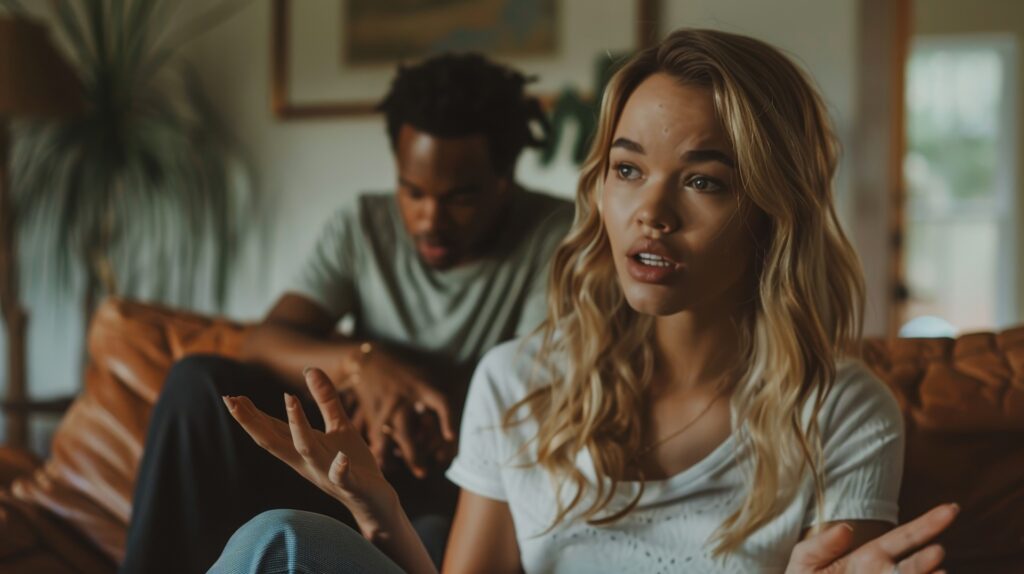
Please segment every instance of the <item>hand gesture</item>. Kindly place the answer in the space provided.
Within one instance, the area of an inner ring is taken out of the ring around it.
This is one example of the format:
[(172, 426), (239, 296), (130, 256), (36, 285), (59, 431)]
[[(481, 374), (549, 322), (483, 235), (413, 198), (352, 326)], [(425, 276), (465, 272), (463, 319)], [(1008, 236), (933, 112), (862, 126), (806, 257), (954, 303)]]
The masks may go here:
[(794, 548), (785, 574), (929, 574), (937, 571), (944, 557), (944, 550), (939, 544), (931, 544), (921, 549), (951, 524), (959, 509), (954, 503), (938, 506), (912, 521), (902, 525), (848, 553), (853, 539), (851, 528), (844, 524), (834, 526), (799, 543)]
[(355, 394), (359, 407), (359, 415), (364, 423), (369, 446), (379, 466), (384, 467), (388, 456), (393, 450), (391, 446), (392, 440), (397, 448), (396, 454), (404, 461), (416, 477), (426, 477), (428, 461), (437, 459), (439, 455), (450, 456), (453, 450), (439, 445), (437, 440), (429, 440), (440, 435), (449, 446), (454, 444), (455, 434), (452, 429), (450, 410), (445, 395), (424, 381), (420, 373), (383, 349), (374, 347), (358, 364), (357, 369), (338, 385), (338, 390), (348, 390)]
[(385, 478), (366, 444), (347, 416), (330, 380), (321, 370), (313, 368), (305, 371), (306, 383), (321, 412), (325, 425), (324, 432), (311, 428), (299, 402), (294, 396), (285, 394), (287, 424), (262, 412), (246, 397), (224, 397), (224, 401), (233, 417), (254, 440), (260, 446), (287, 464), (323, 491), (340, 501), (351, 511), (364, 535), (371, 538), (385, 528), (385, 524), (400, 508), (397, 495)]

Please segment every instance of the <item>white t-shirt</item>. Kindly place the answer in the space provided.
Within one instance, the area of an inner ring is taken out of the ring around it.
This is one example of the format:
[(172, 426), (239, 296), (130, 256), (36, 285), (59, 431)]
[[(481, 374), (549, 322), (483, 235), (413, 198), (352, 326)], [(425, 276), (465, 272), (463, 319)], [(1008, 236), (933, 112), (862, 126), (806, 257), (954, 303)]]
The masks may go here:
[[(710, 537), (745, 497), (748, 465), (741, 464), (742, 451), (734, 434), (699, 463), (665, 480), (647, 481), (638, 507), (624, 518), (610, 525), (594, 527), (572, 516), (547, 534), (557, 508), (552, 476), (534, 463), (536, 424), (531, 420), (502, 431), (502, 419), (508, 408), (527, 395), (538, 336), (522, 341), (512, 341), (494, 348), (481, 361), (472, 380), (462, 422), (459, 453), (446, 475), (461, 488), (491, 499), (507, 502), (514, 522), (523, 567), (527, 573), (668, 572), (782, 572), (802, 531), (816, 522), (813, 482), (807, 476), (792, 502), (777, 517), (753, 534), (738, 551), (723, 558), (713, 558)], [(889, 390), (857, 362), (840, 364), (837, 379), (819, 415), (825, 451), (825, 520), (864, 520), (897, 521), (897, 501), (903, 465), (904, 438), (901, 414)], [(585, 449), (576, 458), (577, 467), (593, 482), (596, 476), (590, 455)], [(620, 508), (636, 493), (637, 483), (621, 484), (613, 508)], [(575, 493), (570, 483), (563, 490), (564, 501)], [(589, 498), (573, 512), (587, 508)]]

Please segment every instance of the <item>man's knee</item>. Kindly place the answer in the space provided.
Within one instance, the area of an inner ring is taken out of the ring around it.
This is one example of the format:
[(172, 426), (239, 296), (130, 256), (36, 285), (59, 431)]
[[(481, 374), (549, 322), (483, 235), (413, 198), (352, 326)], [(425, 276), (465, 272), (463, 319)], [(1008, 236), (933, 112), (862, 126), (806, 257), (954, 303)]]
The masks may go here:
[(212, 355), (193, 355), (184, 358), (175, 363), (168, 372), (156, 406), (159, 411), (179, 411), (192, 412), (197, 406), (212, 400), (220, 401), (219, 397), (230, 392), (231, 381), (236, 377), (241, 365), (235, 361), (224, 357)]

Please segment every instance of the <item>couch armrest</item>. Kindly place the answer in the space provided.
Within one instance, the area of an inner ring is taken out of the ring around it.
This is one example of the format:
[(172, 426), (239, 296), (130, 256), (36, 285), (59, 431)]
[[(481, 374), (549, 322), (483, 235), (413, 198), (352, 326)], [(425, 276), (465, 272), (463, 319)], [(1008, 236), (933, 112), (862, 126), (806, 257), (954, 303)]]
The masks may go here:
[(42, 513), (61, 523), (62, 527), (78, 533), (113, 562), (119, 562), (123, 556), (136, 470), (140, 459), (150, 412), (162, 388), (166, 373), (175, 361), (193, 353), (212, 353), (235, 356), (245, 333), (245, 327), (229, 321), (157, 306), (109, 298), (97, 309), (87, 337), (90, 359), (85, 375), (84, 390), (67, 411), (54, 435), (50, 458), (40, 470), (13, 482), (10, 496), (25, 508)]

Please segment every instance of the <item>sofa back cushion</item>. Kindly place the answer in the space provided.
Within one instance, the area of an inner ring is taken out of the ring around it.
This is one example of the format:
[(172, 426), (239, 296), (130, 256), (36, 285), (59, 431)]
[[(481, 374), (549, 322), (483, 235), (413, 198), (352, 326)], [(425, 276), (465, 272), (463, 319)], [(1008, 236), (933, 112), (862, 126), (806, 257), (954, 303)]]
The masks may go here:
[(998, 333), (968, 334), (955, 339), (924, 339), (870, 340), (864, 344), (863, 359), (893, 391), (903, 410), (907, 433), (905, 468), (900, 498), (901, 521), (905, 521), (942, 502), (958, 502), (963, 509), (952, 527), (940, 540), (947, 548), (946, 566), (952, 571), (977, 572), (1024, 572), (1024, 328), (1017, 328)]

